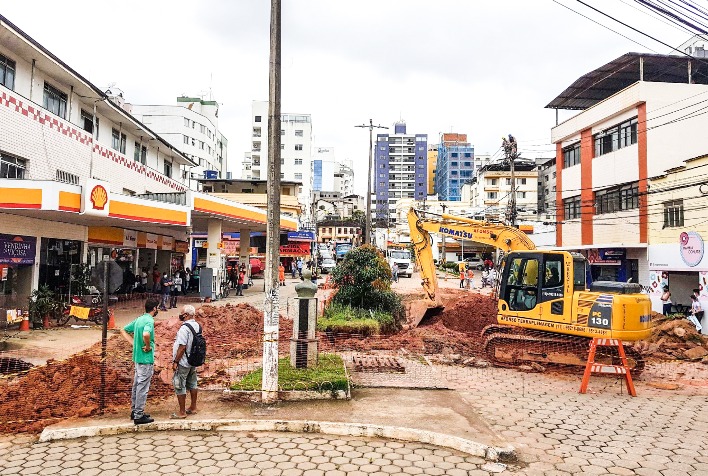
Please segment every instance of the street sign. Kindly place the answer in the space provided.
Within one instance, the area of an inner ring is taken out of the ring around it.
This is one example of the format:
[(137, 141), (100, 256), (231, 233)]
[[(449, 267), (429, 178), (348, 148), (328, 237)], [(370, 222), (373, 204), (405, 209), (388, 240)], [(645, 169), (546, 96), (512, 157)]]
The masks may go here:
[[(107, 262), (108, 264), (108, 281), (107, 292), (110, 294), (118, 290), (123, 283), (123, 269), (113, 260)], [(96, 287), (99, 291), (104, 292), (104, 262), (99, 262), (92, 270), (90, 280), (91, 284)]]

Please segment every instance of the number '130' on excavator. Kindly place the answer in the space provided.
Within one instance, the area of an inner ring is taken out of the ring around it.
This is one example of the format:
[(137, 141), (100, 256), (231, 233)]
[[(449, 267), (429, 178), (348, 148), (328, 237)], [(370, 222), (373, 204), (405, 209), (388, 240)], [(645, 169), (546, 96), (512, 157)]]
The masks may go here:
[[(485, 327), (482, 331), (484, 350), (489, 358), (498, 365), (514, 365), (533, 362), (585, 366), (590, 339), (596, 337), (635, 341), (647, 338), (652, 333), (651, 303), (647, 295), (642, 294), (640, 284), (598, 281), (586, 286), (586, 259), (581, 254), (567, 251), (538, 249), (525, 233), (513, 227), (450, 215), (424, 214), (412, 208), (408, 213), (411, 241), (414, 245), (421, 275), (423, 288), (436, 307), (440, 307), (436, 269), (433, 258), (431, 233), (493, 246), (500, 250), (497, 324)], [(644, 363), (639, 353), (627, 346), (626, 351), (630, 366), (635, 374), (643, 369)], [(614, 348), (595, 362), (618, 364), (618, 356)]]

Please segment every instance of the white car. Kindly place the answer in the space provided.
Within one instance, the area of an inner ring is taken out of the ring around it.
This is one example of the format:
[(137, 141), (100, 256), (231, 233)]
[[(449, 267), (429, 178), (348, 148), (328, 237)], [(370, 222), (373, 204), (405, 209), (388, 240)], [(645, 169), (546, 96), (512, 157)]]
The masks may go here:
[(321, 263), (319, 265), (321, 272), (321, 273), (326, 274), (331, 272), (336, 266), (336, 262), (331, 258), (326, 258), (328, 259), (323, 259)]

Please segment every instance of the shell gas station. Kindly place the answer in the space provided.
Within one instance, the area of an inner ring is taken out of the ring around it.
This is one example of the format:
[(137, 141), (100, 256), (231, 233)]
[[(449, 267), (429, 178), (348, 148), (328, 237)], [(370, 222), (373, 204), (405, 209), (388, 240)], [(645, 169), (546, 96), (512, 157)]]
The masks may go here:
[[(148, 270), (148, 287), (152, 287), (152, 270), (171, 273), (192, 266), (192, 234), (202, 234), (207, 239), (200, 241), (206, 257), (200, 269), (216, 283), (218, 279), (225, 279), (226, 254), (224, 250), (224, 234), (239, 233), (240, 245), (237, 249), (240, 262), (249, 263), (251, 255), (258, 250), (251, 245), (251, 235), (265, 235), (267, 218), (265, 210), (199, 192), (189, 191), (180, 193), (154, 194), (149, 198), (125, 195), (112, 191), (109, 181), (89, 180), (82, 186), (53, 181), (0, 179), (0, 218), (3, 222), (3, 232), (0, 236), (0, 311), (26, 309), (28, 296), (44, 284), (59, 294), (69, 294), (74, 270), (83, 263), (93, 268), (103, 260), (114, 259), (124, 271), (124, 276), (139, 276), (142, 270)], [(281, 233), (297, 230), (297, 219), (290, 216), (281, 216)]]

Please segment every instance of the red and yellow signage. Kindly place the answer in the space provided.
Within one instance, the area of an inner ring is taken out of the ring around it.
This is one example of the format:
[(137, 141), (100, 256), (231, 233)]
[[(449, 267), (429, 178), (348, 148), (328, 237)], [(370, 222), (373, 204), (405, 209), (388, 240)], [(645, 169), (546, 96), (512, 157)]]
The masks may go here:
[(310, 256), (310, 243), (291, 243), (289, 244), (280, 246), (280, 256), (283, 257)]
[[(194, 210), (200, 212), (216, 215), (221, 217), (254, 222), (262, 224), (266, 224), (266, 211), (259, 209), (255, 210), (241, 206), (234, 202), (233, 204), (223, 203), (227, 200), (218, 201), (211, 197), (203, 197), (195, 196), (194, 201)], [(297, 221), (293, 218), (281, 216), (281, 229), (297, 230)]]
[(42, 189), (40, 189), (0, 187), (0, 208), (25, 209), (40, 209), (42, 206)]
[(112, 217), (125, 219), (144, 222), (182, 225), (186, 226), (188, 223), (188, 211), (176, 210), (161, 207), (131, 203), (117, 199), (111, 201), (109, 209), (109, 216)]

